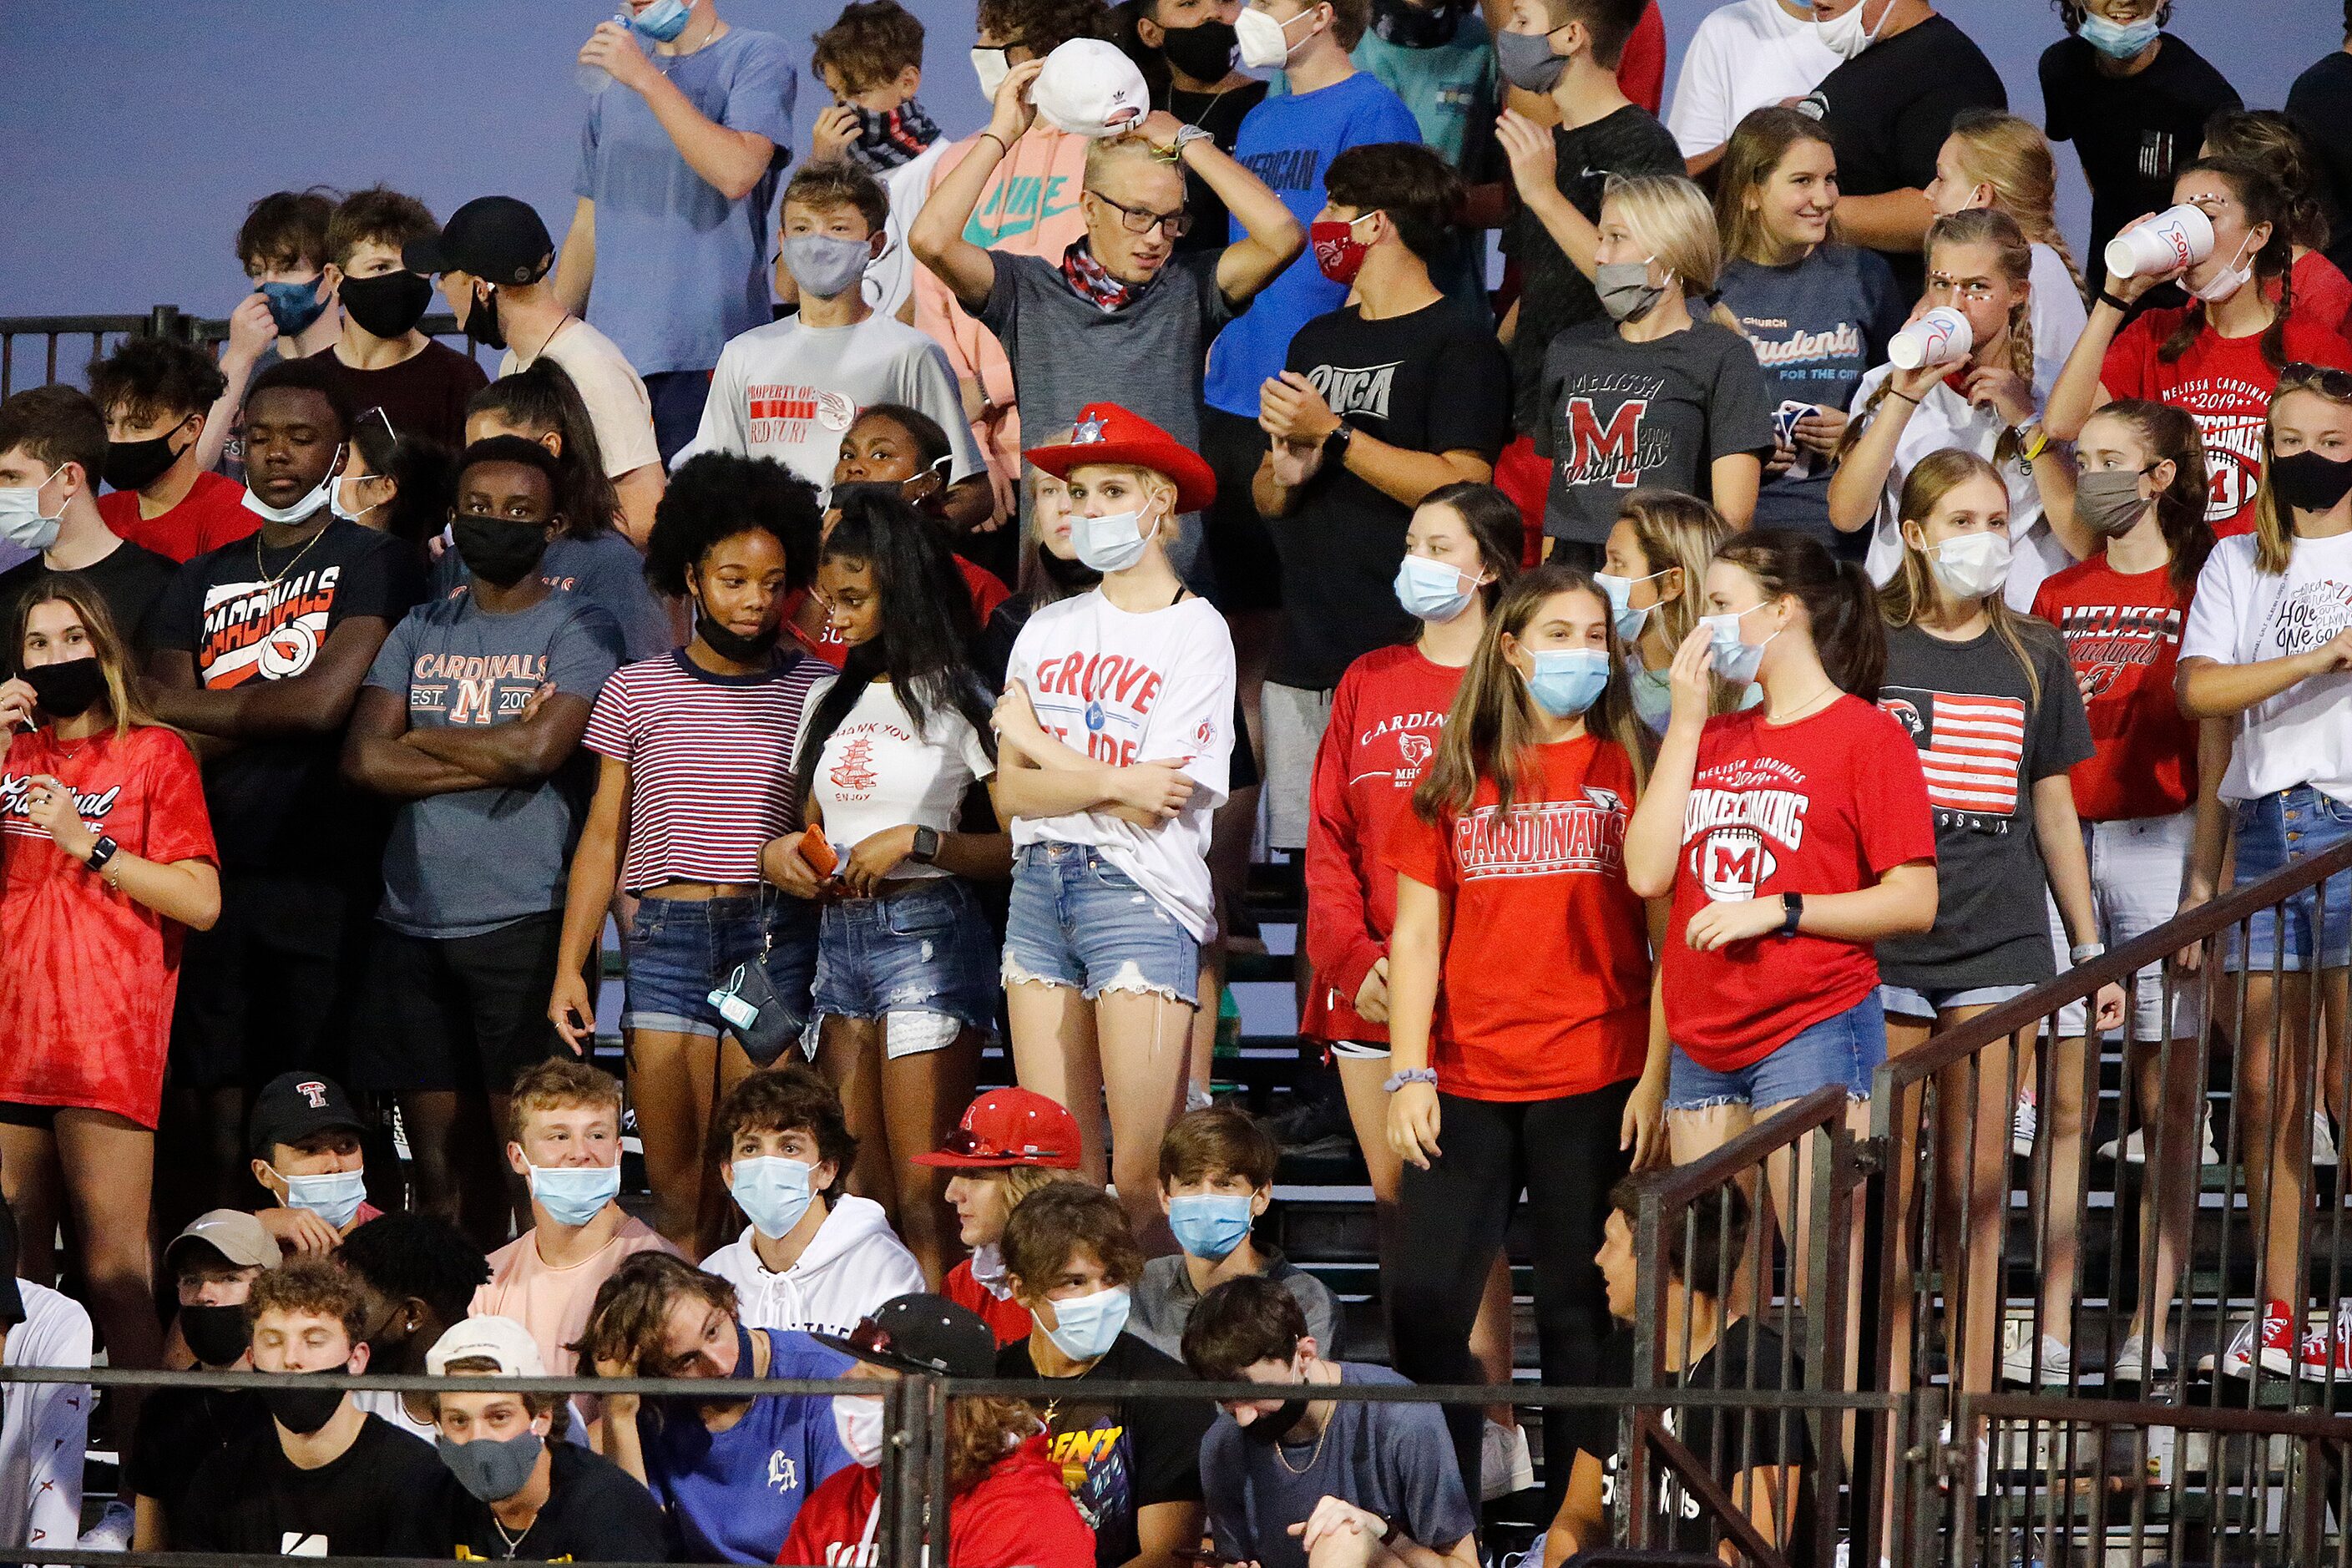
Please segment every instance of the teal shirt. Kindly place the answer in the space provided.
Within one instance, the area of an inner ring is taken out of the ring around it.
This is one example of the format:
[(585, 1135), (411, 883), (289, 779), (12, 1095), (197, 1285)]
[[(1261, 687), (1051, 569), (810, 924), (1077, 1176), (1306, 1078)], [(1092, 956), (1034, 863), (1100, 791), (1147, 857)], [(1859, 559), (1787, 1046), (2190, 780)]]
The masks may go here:
[[(1411, 110), (1420, 129), (1422, 140), (1473, 184), (1482, 183), (1497, 167), (1493, 128), (1500, 108), (1498, 68), (1487, 27), (1475, 11), (1462, 13), (1454, 37), (1444, 45), (1423, 50), (1391, 44), (1369, 28), (1350, 54), (1353, 63), (1391, 89)], [(1483, 321), (1493, 320), (1486, 284), (1487, 245), (1484, 231), (1460, 231), (1449, 255), (1432, 268), (1433, 279), (1451, 298), (1475, 309)], [(1268, 97), (1288, 91), (1283, 72), (1270, 78)]]

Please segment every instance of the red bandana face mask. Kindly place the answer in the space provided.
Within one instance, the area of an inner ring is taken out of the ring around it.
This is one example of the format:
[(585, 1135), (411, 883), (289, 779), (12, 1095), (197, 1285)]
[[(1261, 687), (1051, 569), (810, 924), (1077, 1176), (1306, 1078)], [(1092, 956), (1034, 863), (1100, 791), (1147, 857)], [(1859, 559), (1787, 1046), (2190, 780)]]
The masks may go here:
[(1376, 214), (1365, 212), (1353, 220), (1315, 220), (1310, 226), (1310, 244), (1318, 268), (1328, 279), (1343, 286), (1351, 285), (1360, 269), (1370, 247), (1369, 243), (1354, 238), (1356, 226)]

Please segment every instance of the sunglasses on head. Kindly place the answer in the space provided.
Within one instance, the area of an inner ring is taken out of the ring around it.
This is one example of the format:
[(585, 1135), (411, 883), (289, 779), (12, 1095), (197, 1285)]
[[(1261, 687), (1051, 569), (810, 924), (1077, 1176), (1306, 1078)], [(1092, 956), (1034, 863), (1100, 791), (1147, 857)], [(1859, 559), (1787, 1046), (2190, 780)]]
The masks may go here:
[(2282, 369), (2273, 396), (2295, 390), (2315, 390), (2333, 401), (2352, 402), (2352, 372), (2294, 361)]

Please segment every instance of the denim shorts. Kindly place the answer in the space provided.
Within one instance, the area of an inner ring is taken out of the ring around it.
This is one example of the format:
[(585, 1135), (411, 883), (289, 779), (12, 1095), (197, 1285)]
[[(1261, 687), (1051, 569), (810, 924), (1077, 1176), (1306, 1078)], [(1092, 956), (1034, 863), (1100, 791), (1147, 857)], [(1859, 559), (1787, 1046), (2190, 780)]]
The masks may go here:
[[(2344, 872), (2293, 893), (2279, 909), (2265, 908), (2249, 918), (2245, 953), (2233, 927), (2226, 967), (2232, 971), (2301, 971), (2312, 966), (2315, 951), (2319, 968), (2342, 968), (2352, 963), (2352, 872)], [(2352, 835), (2352, 803), (2338, 800), (2305, 784), (2239, 803), (2235, 808), (2235, 884), (2241, 888), (2334, 848)], [(2284, 921), (2284, 952), (2279, 929)]]
[(782, 894), (697, 900), (644, 898), (624, 940), (626, 968), (622, 1028), (717, 1038), (730, 1028), (707, 998), (712, 989), (725, 987), (735, 966), (758, 958), (767, 942), (766, 971), (776, 995), (797, 1013), (796, 1028), (804, 1024), (816, 959), (819, 920), (814, 903)]
[(1850, 1100), (1864, 1100), (1871, 1094), (1874, 1073), (1887, 1055), (1885, 1019), (1878, 995), (1874, 992), (1846, 1010), (1806, 1027), (1757, 1062), (1724, 1073), (1698, 1065), (1677, 1045), (1673, 1047), (1665, 1106), (1670, 1110), (1693, 1110), (1727, 1104), (1746, 1104), (1760, 1110), (1790, 1102), (1832, 1083), (1844, 1086)]
[(1089, 1001), (1107, 990), (1158, 993), (1196, 1005), (1200, 963), (1200, 946), (1176, 917), (1091, 846), (1039, 842), (1024, 847), (1016, 856), (1002, 973), (1005, 984), (1033, 982), (1078, 988)]
[(814, 1011), (819, 1017), (886, 1018), (885, 1054), (893, 1058), (944, 1047), (965, 1027), (986, 1030), (994, 1023), (998, 989), (991, 928), (972, 887), (958, 876), (924, 879), (887, 898), (845, 900), (824, 907), (815, 972)]
[(1975, 987), (1919, 989), (1894, 984), (1881, 984), (1878, 994), (1885, 1013), (1895, 1016), (1932, 1022), (1947, 1010), (1966, 1006), (1995, 1006), (2014, 999), (2034, 987), (2024, 984), (1994, 985)]

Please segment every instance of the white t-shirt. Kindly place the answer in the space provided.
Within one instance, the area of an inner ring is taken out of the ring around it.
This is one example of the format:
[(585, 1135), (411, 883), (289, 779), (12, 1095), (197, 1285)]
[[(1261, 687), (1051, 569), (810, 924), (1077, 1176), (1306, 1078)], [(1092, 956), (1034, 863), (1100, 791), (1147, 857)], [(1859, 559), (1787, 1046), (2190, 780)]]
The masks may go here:
[[(2179, 653), (2180, 661), (2201, 657), (2227, 664), (2247, 664), (2307, 653), (2352, 626), (2352, 535), (2294, 541), (2287, 570), (2282, 577), (2257, 573), (2255, 536), (2241, 535), (2218, 541), (2200, 573)], [(2241, 801), (2308, 784), (2338, 800), (2352, 803), (2352, 672), (2336, 672), (2306, 679), (2241, 714), (2230, 764), (2218, 790), (2223, 800)]]
[[(812, 795), (821, 810), (825, 837), (845, 861), (852, 847), (875, 833), (902, 825), (924, 826), (943, 833), (955, 828), (961, 801), (972, 782), (991, 776), (995, 767), (969, 721), (958, 711), (928, 704), (919, 734), (890, 682), (871, 681), (823, 747), (814, 776)], [(888, 880), (911, 880), (950, 875), (940, 868), (907, 861), (891, 872)]]
[[(1939, 379), (1911, 414), (1898, 439), (1870, 537), (1864, 563), (1874, 582), (1883, 585), (1899, 572), (1904, 552), (1898, 510), (1901, 489), (1911, 469), (1928, 454), (1948, 447), (1962, 447), (1990, 460), (2007, 424), (1990, 405), (1972, 405)], [(2075, 562), (2049, 527), (2030, 466), (2016, 456), (1997, 464), (2009, 492), (2012, 563), (2002, 594), (2008, 605), (2021, 613), (2030, 613), (2034, 595), (2044, 579)], [(1859, 414), (1893, 373), (1890, 364), (1867, 371), (1858, 384), (1853, 406)], [(1880, 401), (1874, 418), (1901, 408), (1900, 402), (1891, 395)]]
[(499, 376), (514, 374), (542, 357), (553, 360), (572, 380), (589, 414), (607, 477), (616, 478), (660, 460), (649, 396), (644, 383), (622, 352), (601, 331), (576, 317), (565, 320), (529, 363), (510, 347), (500, 360)]
[(1666, 124), (1686, 159), (1724, 145), (1741, 119), (1754, 110), (1810, 93), (1841, 59), (1819, 39), (1810, 17), (1792, 16), (1777, 0), (1732, 0), (1707, 14), (1692, 34), (1667, 110)]
[(1235, 665), (1230, 636), (1222, 616), (1205, 601), (1195, 596), (1143, 615), (1114, 607), (1098, 588), (1037, 610), (1015, 640), (1007, 678), (1024, 686), (1043, 728), (1074, 749), (1116, 766), (1178, 760), (1196, 786), (1181, 814), (1155, 829), (1145, 829), (1102, 811), (1047, 818), (1015, 817), (1012, 831), (1016, 848), (1045, 841), (1093, 846), (1181, 921), (1197, 941), (1207, 941), (1213, 926), (1213, 900), (1206, 864), (1213, 811), (1226, 799), (1235, 706)]
[[(75, 1547), (79, 1541), (91, 1390), (86, 1384), (6, 1384), (0, 1379), (0, 1546), (27, 1549)], [(26, 1315), (25, 1321), (8, 1327), (2, 1364), (10, 1367), (89, 1369), (93, 1352), (92, 1323), (84, 1307), (57, 1290), (20, 1279), (16, 1282)]]
[(722, 348), (697, 435), (674, 458), (673, 466), (700, 452), (714, 450), (777, 460), (823, 491), (829, 488), (844, 436), (863, 410), (883, 402), (910, 405), (931, 416), (949, 436), (952, 453), (951, 479), (980, 472), (982, 462), (965, 417), (955, 377), (940, 346), (923, 331), (877, 313), (852, 326), (812, 328), (795, 315), (739, 335)]
[(906, 237), (928, 195), (933, 168), (950, 141), (942, 134), (922, 153), (880, 177), (889, 198), (885, 226), (889, 238), (886, 250), (866, 268), (862, 290), (866, 302), (878, 314), (895, 317), (912, 293), (919, 264), (913, 257)]
[(2033, 339), (2035, 395), (2038, 404), (2046, 404), (2049, 392), (2087, 322), (2084, 302), (2063, 257), (2051, 246), (2036, 243), (2032, 246), (2030, 325)]

